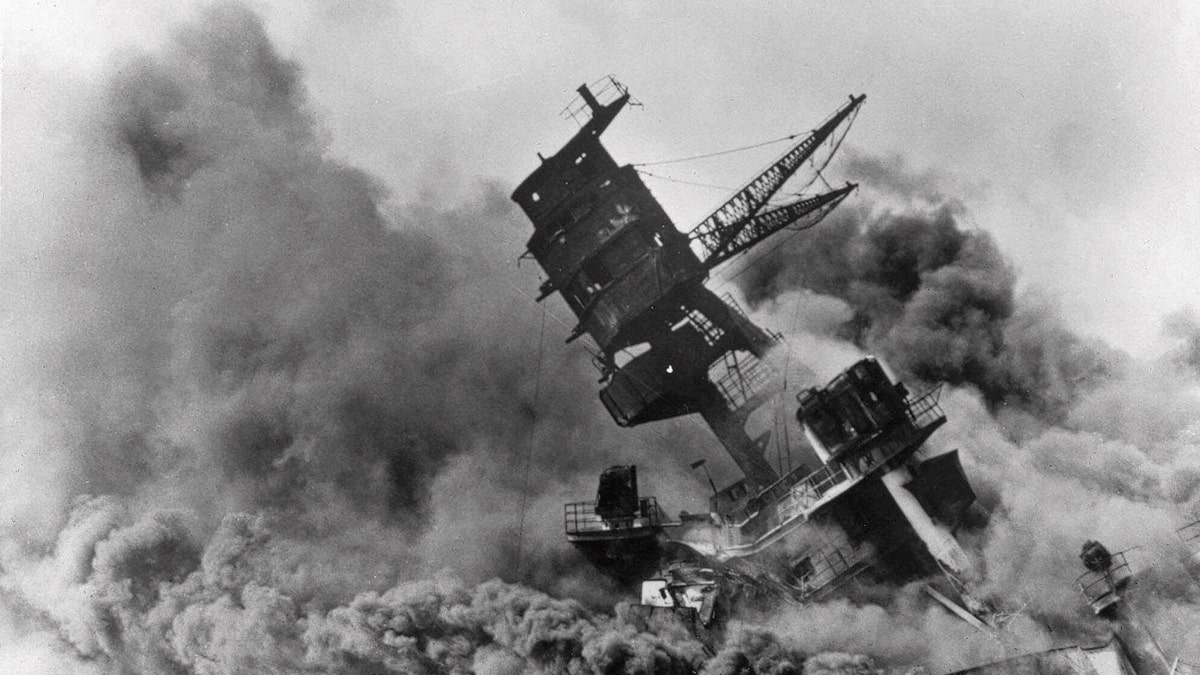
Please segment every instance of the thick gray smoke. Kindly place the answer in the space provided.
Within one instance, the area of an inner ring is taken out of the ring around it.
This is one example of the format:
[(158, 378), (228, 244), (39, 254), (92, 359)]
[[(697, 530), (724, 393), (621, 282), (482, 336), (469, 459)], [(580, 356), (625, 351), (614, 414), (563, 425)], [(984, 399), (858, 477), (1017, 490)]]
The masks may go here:
[[(436, 476), (445, 476), (469, 457), (492, 457), (488, 487), (521, 492), (520, 461), (530, 447), (535, 415), (540, 448), (562, 447), (591, 437), (593, 455), (553, 452), (539, 457), (538, 494), (561, 487), (584, 466), (590, 473), (617, 448), (592, 401), (572, 394), (592, 384), (584, 353), (546, 349), (538, 385), (538, 309), (516, 290), (532, 282), (507, 257), (476, 241), (524, 229), (504, 195), (488, 185), (467, 202), (440, 209), (394, 206), (374, 178), (328, 157), (322, 132), (313, 120), (294, 65), (276, 55), (253, 15), (228, 6), (176, 31), (167, 50), (121, 58), (111, 82), (68, 107), (61, 100), (19, 101), (6, 113), (7, 133), (26, 136), (49, 124), (49, 138), (64, 138), (41, 158), (5, 156), (29, 163), (5, 187), (5, 270), (17, 281), (3, 340), (13, 368), (4, 385), (9, 456), (7, 478), (53, 463), (55, 495), (10, 505), (10, 514), (26, 529), (63, 520), (76, 493), (104, 494), (197, 511), (210, 529), (231, 509), (285, 511), (312, 534), (340, 534), (364, 522), (418, 531), (439, 506), (430, 494)], [(42, 116), (46, 107), (78, 112), (60, 121)]]
[[(616, 430), (592, 395), (596, 378), (580, 348), (561, 348), (563, 309), (550, 303), (545, 318), (527, 294), (538, 281), (512, 264), (529, 228), (498, 187), (485, 185), (458, 204), (398, 204), (374, 178), (330, 156), (295, 65), (275, 52), (256, 17), (239, 7), (220, 7), (173, 31), (163, 50), (121, 57), (102, 86), (52, 73), (6, 69), (3, 125), (4, 299), (0, 324), (0, 566), (0, 671), (125, 673), (466, 672), (874, 672), (879, 665), (958, 667), (999, 652), (969, 640), (964, 626), (899, 590), (883, 603), (843, 600), (784, 613), (773, 627), (735, 626), (721, 651), (710, 655), (679, 624), (613, 605), (613, 589), (559, 541), (562, 502), (589, 497), (599, 468), (637, 460), (667, 506), (690, 484), (684, 468), (710, 438), (684, 423), (638, 436)], [(986, 583), (1052, 620), (1079, 603), (1069, 596), (1075, 541), (1100, 529), (1132, 540), (1148, 529), (1170, 535), (1169, 510), (1197, 502), (1195, 381), (1180, 371), (1106, 383), (1114, 360), (1062, 328), (1052, 314), (1014, 298), (1012, 274), (988, 237), (959, 228), (953, 208), (900, 216), (851, 211), (814, 232), (818, 251), (767, 260), (746, 288), (759, 301), (793, 287), (813, 289), (851, 308), (820, 335), (842, 351), (813, 371), (847, 366), (854, 351), (838, 335), (877, 350), (922, 379), (973, 385), (993, 407), (1009, 402), (1068, 425), (1016, 442), (969, 390), (955, 389), (944, 399), (953, 423), (940, 443), (961, 443), (978, 489), (1002, 510), (973, 548), (987, 557)], [(1149, 610), (1175, 646), (1194, 639), (1195, 604), (1164, 580)], [(1042, 645), (1046, 635), (1026, 626), (1027, 645)], [(898, 182), (896, 189), (928, 189), (923, 179)], [(1042, 496), (1055, 495), (1056, 518)]]
[(748, 300), (756, 305), (796, 288), (841, 300), (851, 309), (848, 317), (831, 327), (835, 335), (883, 357), (905, 374), (925, 381), (976, 386), (991, 406), (1015, 406), (1051, 421), (1060, 421), (1076, 395), (1115, 374), (1120, 360), (1107, 348), (1079, 337), (1067, 329), (1051, 308), (1031, 297), (1017, 298), (1014, 272), (988, 233), (963, 229), (958, 220), (959, 206), (942, 198), (935, 207), (923, 202), (937, 196), (926, 175), (915, 179), (860, 158), (853, 166), (881, 188), (911, 192), (919, 188), (922, 206), (899, 211), (875, 210), (861, 204), (845, 205), (818, 228), (789, 240), (747, 268), (737, 279)]
[[(36, 606), (75, 658), (77, 670), (126, 673), (534, 673), (878, 673), (869, 658), (829, 652), (810, 656), (762, 630), (738, 629), (715, 656), (671, 615), (645, 616), (622, 604), (611, 614), (593, 612), (576, 600), (558, 599), (527, 587), (493, 580), (469, 586), (447, 575), (400, 583), (382, 591), (365, 591), (337, 604), (311, 596), (312, 575), (338, 573), (295, 565), (294, 548), (308, 543), (277, 537), (263, 517), (240, 513), (229, 514), (205, 544), (201, 543), (183, 514), (159, 511), (134, 521), (111, 498), (80, 502), (50, 555), (8, 572), (5, 586)], [(31, 636), (27, 628), (23, 634), (1, 635), (7, 647)]]
[(1171, 356), (1180, 364), (1200, 374), (1200, 319), (1194, 311), (1182, 310), (1167, 317), (1164, 327), (1165, 333), (1176, 342)]
[[(584, 352), (563, 349), (555, 305), (543, 316), (526, 292), (537, 280), (513, 264), (529, 226), (498, 188), (486, 185), (460, 204), (397, 205), (374, 178), (329, 156), (295, 65), (275, 52), (257, 18), (241, 7), (223, 5), (174, 30), (162, 51), (124, 55), (107, 83), (61, 82), (59, 74), (23, 70), (5, 81), (27, 94), (5, 101), (4, 137), (45, 141), (4, 145), (5, 246), (0, 258), (9, 290), (0, 327), (5, 364), (0, 469), (0, 664), (10, 671), (145, 673), (355, 672), (716, 672), (743, 653), (732, 647), (710, 667), (702, 645), (673, 623), (649, 625), (612, 606), (612, 588), (559, 540), (561, 503), (590, 495), (598, 469), (636, 454), (644, 466), (662, 462), (665, 489), (682, 472), (678, 434), (646, 437), (631, 449), (590, 395), (595, 377)], [(761, 670), (797, 671), (806, 657), (775, 642), (744, 652)], [(484, 580), (497, 575), (581, 600), (559, 600), (527, 586)]]
[[(847, 204), (819, 227), (792, 238), (733, 276), (751, 303), (788, 336), (787, 359), (798, 382), (820, 384), (865, 352), (883, 356), (905, 379), (950, 384), (940, 399), (950, 421), (930, 440), (929, 453), (960, 449), (970, 483), (993, 514), (984, 531), (958, 534), (979, 567), (981, 593), (1013, 619), (1007, 630), (1009, 647), (1028, 652), (1063, 643), (1099, 644), (1108, 638), (1108, 628), (1092, 616), (1076, 586), (1079, 546), (1096, 537), (1117, 550), (1136, 547), (1130, 558), (1144, 578), (1133, 601), (1167, 652), (1194, 661), (1200, 654), (1200, 610), (1195, 579), (1181, 564), (1187, 554), (1174, 529), (1200, 516), (1200, 385), (1194, 365), (1195, 319), (1186, 311), (1169, 318), (1165, 330), (1175, 347), (1162, 358), (1133, 358), (1074, 334), (1035, 292), (1017, 293), (1014, 272), (988, 233), (962, 227), (963, 206), (943, 194), (933, 173), (912, 173), (896, 162), (856, 156), (850, 164), (852, 176), (870, 186), (867, 204)], [(954, 632), (962, 626), (942, 623), (945, 615), (924, 613), (893, 592), (885, 609), (837, 602), (786, 612), (778, 621), (800, 633), (804, 649), (871, 649), (873, 655), (900, 663), (923, 663), (946, 672), (1004, 656), (1002, 644)]]
[(307, 594), (311, 571), (292, 566), (287, 549), (298, 542), (279, 541), (260, 515), (229, 514), (203, 549), (176, 515), (156, 514), (127, 524), (109, 501), (97, 500), (81, 505), (59, 539), (53, 554), (24, 575), (40, 583), (27, 594), (59, 593), (56, 616), (64, 636), (81, 656), (119, 665), (129, 672), (161, 673), (426, 672), (689, 672), (706, 658), (702, 646), (677, 625), (637, 626), (617, 616), (595, 615), (573, 600), (558, 600), (524, 587), (493, 581), (470, 587), (448, 577), (402, 583), (381, 592), (363, 592), (333, 607)]

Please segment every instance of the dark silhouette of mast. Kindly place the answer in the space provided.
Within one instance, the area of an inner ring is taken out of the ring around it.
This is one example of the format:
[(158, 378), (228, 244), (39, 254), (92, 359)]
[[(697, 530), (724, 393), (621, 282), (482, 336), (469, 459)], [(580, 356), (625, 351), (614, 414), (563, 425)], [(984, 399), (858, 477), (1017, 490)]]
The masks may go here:
[(597, 364), (602, 373), (600, 398), (618, 425), (629, 426), (690, 414), (700, 414), (738, 465), (752, 488), (763, 488), (780, 478), (764, 457), (766, 438), (750, 439), (744, 429), (747, 417), (766, 400), (770, 371), (761, 360), (779, 338), (753, 324), (730, 298), (717, 297), (704, 283), (710, 270), (786, 227), (812, 227), (855, 189), (853, 185), (768, 208), (768, 201), (854, 113), (865, 97), (857, 96), (751, 180), (688, 234), (680, 233), (631, 165), (618, 166), (598, 138), (631, 99), (627, 89), (610, 77), (596, 93), (585, 84), (578, 89), (581, 102), (567, 110), (587, 116), (579, 132), (521, 183), (512, 196), (535, 225), (527, 250), (548, 275), (538, 300), (558, 291), (579, 320), (567, 341), (588, 334), (599, 348)]

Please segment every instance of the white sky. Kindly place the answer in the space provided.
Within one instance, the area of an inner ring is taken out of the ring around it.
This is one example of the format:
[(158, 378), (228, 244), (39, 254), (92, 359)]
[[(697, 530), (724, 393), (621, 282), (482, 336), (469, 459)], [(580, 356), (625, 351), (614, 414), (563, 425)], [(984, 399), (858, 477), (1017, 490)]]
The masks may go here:
[[(281, 52), (303, 65), (307, 87), (330, 133), (331, 152), (379, 175), (401, 202), (429, 195), (452, 202), (468, 198), (479, 179), (494, 179), (509, 189), (537, 165), (535, 152), (553, 153), (576, 128), (556, 115), (578, 84), (614, 72), (646, 106), (623, 114), (605, 137), (618, 162), (663, 159), (757, 142), (812, 127), (853, 92), (869, 94), (850, 141), (861, 152), (902, 159), (913, 171), (937, 174), (943, 190), (964, 200), (971, 223), (996, 235), (1026, 284), (1056, 298), (1071, 325), (1128, 350), (1157, 350), (1162, 316), (1186, 306), (1200, 307), (1200, 82), (1200, 19), (1189, 2), (883, 2), (387, 2), (383, 0), (296, 2), (253, 0)], [(61, 75), (99, 79), (116, 48), (159, 41), (173, 20), (194, 15), (195, 2), (24, 2), (5, 5), (4, 70), (34, 67)], [(762, 155), (662, 169), (682, 179), (737, 185), (779, 150), (771, 147)], [(650, 182), (679, 226), (688, 228), (722, 197), (716, 192)], [(518, 254), (528, 231), (496, 244)], [(22, 95), (5, 86), (4, 97)]]

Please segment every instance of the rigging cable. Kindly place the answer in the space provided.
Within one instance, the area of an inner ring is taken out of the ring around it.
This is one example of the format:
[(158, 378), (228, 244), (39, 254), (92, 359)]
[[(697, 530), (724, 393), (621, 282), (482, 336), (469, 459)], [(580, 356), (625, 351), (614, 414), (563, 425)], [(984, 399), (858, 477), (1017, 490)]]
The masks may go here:
[(753, 267), (752, 263), (771, 253), (789, 241), (798, 234), (812, 228), (827, 216), (829, 212), (826, 212), (815, 222), (803, 227), (787, 227), (786, 230), (790, 230), (791, 234), (779, 241), (770, 248), (762, 252), (758, 255), (749, 259), (743, 267), (735, 273), (722, 279), (721, 282), (714, 288), (719, 289), (731, 283), (735, 279)]
[(736, 188), (708, 183), (704, 183), (669, 177), (639, 169), (638, 172), (640, 175), (666, 181), (697, 187), (716, 189), (729, 192), (733, 192)]
[[(739, 276), (749, 270), (752, 263), (777, 249), (800, 232), (804, 231), (820, 223), (830, 212), (826, 212), (814, 222), (799, 228), (791, 226), (784, 228), (792, 231), (790, 235), (777, 242), (774, 246), (749, 259), (735, 274), (725, 277), (716, 287), (720, 288), (730, 283)], [(841, 136), (835, 140), (831, 139), (832, 148), (819, 168), (810, 160), (815, 169), (815, 175), (802, 187), (801, 192), (809, 187), (819, 178), (824, 182), (826, 181), (821, 173), (830, 162), (849, 132), (858, 114), (857, 108), (851, 115)], [(722, 264), (727, 264), (738, 258), (745, 260), (744, 256), (750, 252), (747, 250)]]
[(537, 424), (537, 414), (539, 405), (544, 349), (544, 343), (547, 312), (543, 304), (540, 326), (537, 356), (537, 365), (535, 377), (535, 386), (532, 407), (531, 423), (528, 446), (525, 458), (522, 480), (521, 505), (517, 541), (517, 549), (515, 565), (513, 576), (515, 582), (519, 582), (522, 564), (523, 544), (523, 537), (528, 501), (528, 484), (532, 458), (535, 447)]
[(675, 159), (650, 162), (633, 163), (632, 166), (636, 167), (655, 166), (679, 163), (696, 160), (726, 155), (757, 148), (797, 138), (800, 134), (797, 133), (771, 140), (730, 149), (709, 153)]
[[(695, 187), (718, 190), (726, 192), (734, 192), (738, 188), (722, 185), (692, 181), (666, 176), (639, 169), (636, 173), (644, 177)], [(791, 198), (806, 198), (813, 195), (807, 193), (787, 191), (781, 191), (775, 196), (765, 206), (781, 206), (791, 203)], [(827, 181), (825, 186), (829, 187)]]
[(828, 183), (823, 177), (822, 172), (828, 165), (836, 154), (845, 138), (846, 138), (858, 115), (859, 110), (855, 109), (851, 114), (842, 133), (836, 140), (830, 139), (832, 147), (818, 168), (814, 159), (810, 156), (809, 163), (814, 167), (814, 175), (798, 192), (802, 192), (807, 189), (819, 178), (829, 187)]

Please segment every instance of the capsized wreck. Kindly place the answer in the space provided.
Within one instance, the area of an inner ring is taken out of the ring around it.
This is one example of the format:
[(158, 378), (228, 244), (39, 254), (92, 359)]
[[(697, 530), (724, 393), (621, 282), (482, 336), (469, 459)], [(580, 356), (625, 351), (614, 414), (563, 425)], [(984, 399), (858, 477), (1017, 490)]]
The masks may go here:
[[(512, 197), (534, 224), (526, 251), (547, 274), (538, 301), (558, 292), (579, 321), (566, 341), (586, 336), (594, 343), (601, 401), (618, 426), (630, 427), (687, 415), (699, 415), (745, 476), (719, 490), (714, 483), (708, 513), (672, 515), (639, 488), (636, 466), (616, 466), (602, 472), (595, 499), (565, 505), (565, 535), (592, 563), (639, 591), (643, 608), (679, 614), (701, 634), (719, 640), (721, 624), (748, 602), (816, 602), (857, 582), (921, 582), (929, 598), (979, 630), (996, 631), (1006, 616), (978, 595), (974, 567), (955, 534), (987, 522), (955, 451), (934, 456), (922, 448), (946, 418), (938, 403), (939, 389), (911, 393), (879, 359), (868, 357), (850, 365), (825, 386), (802, 390), (792, 398), (800, 434), (748, 432), (748, 421), (769, 402), (781, 400), (782, 381), (764, 359), (783, 337), (754, 324), (730, 295), (720, 296), (707, 286), (710, 272), (781, 232), (816, 226), (858, 186), (828, 187), (822, 175), (867, 97), (854, 95), (811, 132), (796, 136), (788, 149), (686, 233), (678, 229), (631, 165), (618, 165), (599, 140), (621, 110), (634, 102), (627, 88), (611, 77), (578, 88), (579, 98), (564, 111), (581, 123), (581, 130), (518, 185)], [(795, 465), (777, 472), (766, 452), (783, 444), (817, 456), (818, 466)], [(1157, 672), (1157, 658), (1130, 653), (1115, 630), (1119, 661), (1144, 675)], [(1123, 588), (1110, 568), (1088, 571)], [(1113, 626), (1128, 626), (1128, 619), (1112, 616)], [(819, 180), (829, 189), (806, 193)]]

